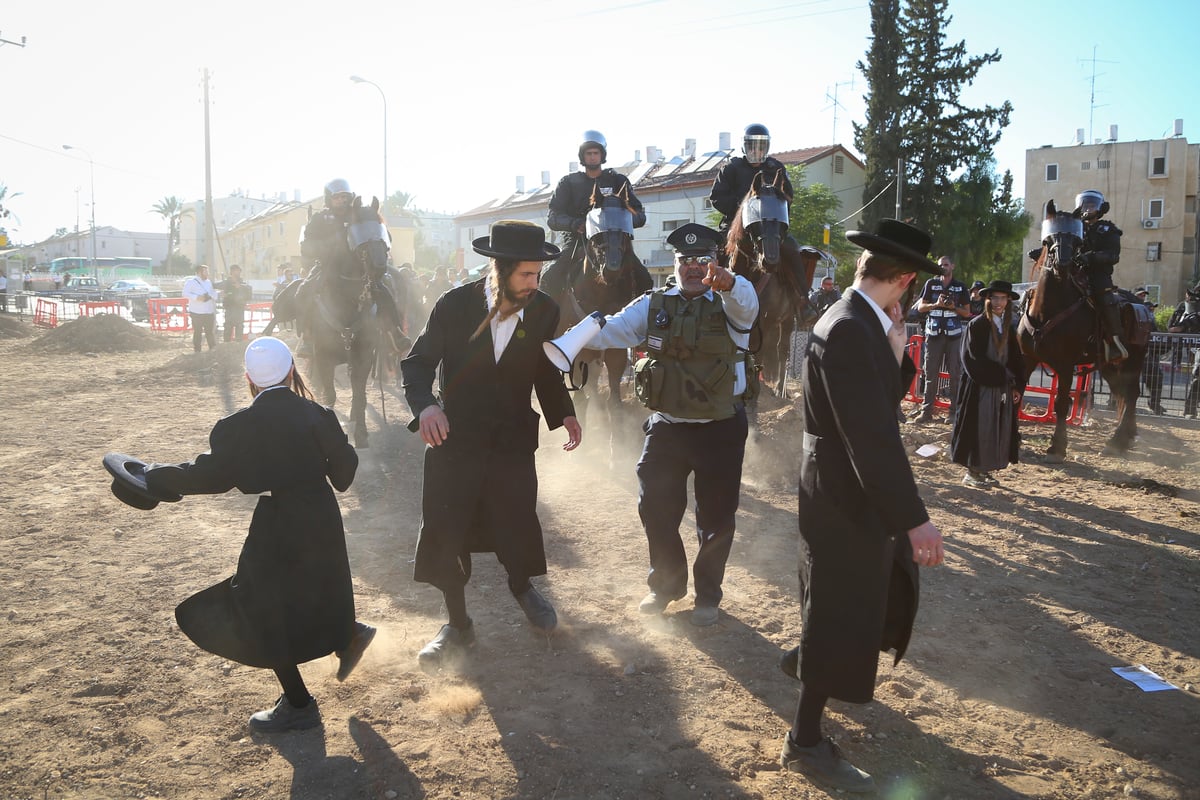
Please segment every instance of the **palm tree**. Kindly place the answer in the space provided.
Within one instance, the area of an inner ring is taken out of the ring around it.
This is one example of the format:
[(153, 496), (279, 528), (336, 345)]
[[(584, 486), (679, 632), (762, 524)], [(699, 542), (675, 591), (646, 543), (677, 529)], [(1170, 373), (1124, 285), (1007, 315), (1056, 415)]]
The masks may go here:
[(173, 252), (179, 242), (181, 222), (186, 217), (193, 215), (193, 209), (184, 207), (183, 203), (175, 196), (168, 196), (159, 201), (151, 210), (165, 219), (168, 223), (169, 236), (167, 254), (163, 263), (165, 272), (170, 272), (173, 260)]

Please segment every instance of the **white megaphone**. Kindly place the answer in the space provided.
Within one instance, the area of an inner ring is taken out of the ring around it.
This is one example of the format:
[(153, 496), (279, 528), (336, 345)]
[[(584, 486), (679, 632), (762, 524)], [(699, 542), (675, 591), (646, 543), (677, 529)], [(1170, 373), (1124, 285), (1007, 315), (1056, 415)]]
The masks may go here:
[(543, 344), (544, 352), (553, 365), (563, 373), (570, 374), (577, 356), (603, 327), (606, 321), (603, 315), (597, 310), (555, 339)]

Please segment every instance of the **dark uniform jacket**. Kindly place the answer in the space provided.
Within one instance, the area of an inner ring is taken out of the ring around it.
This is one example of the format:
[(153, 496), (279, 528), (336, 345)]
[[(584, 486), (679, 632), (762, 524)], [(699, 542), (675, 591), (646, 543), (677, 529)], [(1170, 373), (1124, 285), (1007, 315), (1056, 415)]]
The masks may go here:
[(355, 476), (358, 460), (333, 411), (281, 387), (261, 393), (252, 405), (219, 421), (210, 433), (210, 451), (189, 463), (156, 467), (147, 471), (147, 484), (155, 493), (216, 494), (235, 488), (247, 494), (260, 494), (234, 576), (185, 600), (175, 611), (181, 630), (202, 649), (249, 666), (277, 668), (310, 661), (345, 647), (354, 633), (355, 609), (341, 513), (332, 488), (345, 492)]
[(783, 164), (769, 155), (759, 166), (752, 165), (741, 156), (730, 159), (719, 171), (710, 193), (710, 202), (723, 216), (722, 227), (726, 227), (751, 188), (755, 174), (764, 172), (764, 178), (769, 182), (774, 181), (776, 171), (782, 171), (782, 192), (790, 199), (795, 194)]
[(918, 573), (906, 532), (930, 519), (918, 492), (898, 428), (896, 408), (917, 369), (906, 356), (900, 369), (873, 307), (856, 291), (850, 291), (821, 317), (810, 335), (803, 379), (804, 435), (799, 484), (800, 576), (802, 619), (799, 675), (804, 684), (838, 699), (861, 703), (872, 699), (879, 651), (895, 648), (897, 663), (906, 651), (917, 609)]
[(1084, 237), (1081, 254), (1086, 265), (1092, 291), (1097, 292), (1113, 285), (1112, 277), (1115, 264), (1119, 262), (1121, 249), (1121, 238), (1123, 233), (1111, 220), (1101, 219), (1091, 223), (1084, 223)]
[(629, 209), (633, 215), (633, 228), (639, 228), (645, 225), (646, 217), (642, 203), (637, 198), (627, 177), (610, 168), (603, 170), (597, 178), (593, 179), (581, 171), (569, 174), (560, 179), (549, 201), (548, 225), (550, 229), (568, 233), (572, 238), (577, 235), (580, 227), (584, 225), (588, 211), (592, 208), (592, 196), (595, 189), (599, 189), (598, 195), (614, 195), (621, 194), (628, 198)]
[(543, 343), (553, 338), (560, 311), (551, 299), (539, 291), (527, 307), (498, 364), (489, 325), (473, 342), (468, 339), (488, 314), (484, 279), (448, 291), (438, 300), (425, 327), (401, 365), (405, 394), (415, 419), (439, 398), (433, 392), (434, 377), (438, 378), (441, 401), (451, 429), (443, 445), (426, 448), (424, 464), (423, 521), (416, 552), (415, 579), (443, 588), (464, 584), (470, 576), (470, 552), (494, 552), (510, 573), (527, 577), (546, 574), (542, 533), (536, 513), (537, 480), (534, 453), (538, 445), (539, 416), (530, 405), (534, 389), (551, 431), (576, 413), (561, 376), (544, 354)]

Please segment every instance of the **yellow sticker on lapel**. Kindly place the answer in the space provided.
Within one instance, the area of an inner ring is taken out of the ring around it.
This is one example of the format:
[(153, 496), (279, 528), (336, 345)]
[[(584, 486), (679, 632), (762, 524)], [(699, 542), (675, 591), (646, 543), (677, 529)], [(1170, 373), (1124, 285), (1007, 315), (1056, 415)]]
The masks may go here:
[(516, 337), (520, 339), (525, 337), (526, 333), (524, 329), (518, 329), (515, 333)]

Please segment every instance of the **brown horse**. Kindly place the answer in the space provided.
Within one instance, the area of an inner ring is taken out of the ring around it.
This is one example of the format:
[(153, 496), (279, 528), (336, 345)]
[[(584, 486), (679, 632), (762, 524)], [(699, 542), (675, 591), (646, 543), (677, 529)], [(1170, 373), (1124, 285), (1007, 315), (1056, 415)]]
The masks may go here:
[[(1055, 430), (1045, 460), (1060, 464), (1065, 459), (1072, 378), (1076, 365), (1095, 363), (1104, 357), (1097, 312), (1092, 306), (1080, 255), (1083, 239), (1083, 225), (1078, 212), (1058, 211), (1051, 199), (1046, 203), (1042, 228), (1043, 249), (1034, 269), (1039, 271), (1036, 286), (1024, 295), (1018, 332), (1027, 370), (1025, 382), (1041, 362), (1047, 365), (1059, 377), (1057, 394), (1054, 400)], [(1105, 454), (1122, 454), (1132, 447), (1137, 434), (1136, 411), (1140, 377), (1150, 329), (1150, 310), (1124, 291), (1121, 304), (1122, 336), (1130, 355), (1121, 361), (1103, 363), (1099, 368), (1116, 401), (1118, 426), (1104, 447)]]
[(823, 257), (819, 250), (809, 247), (798, 248), (787, 238), (788, 218), (787, 201), (778, 185), (779, 174), (774, 183), (767, 184), (760, 172), (732, 220), (727, 234), (725, 253), (730, 270), (743, 276), (755, 286), (759, 301), (759, 316), (754, 326), (759, 330), (759, 346), (750, 349), (760, 353), (764, 381), (777, 397), (785, 396), (785, 377), (796, 320), (804, 317), (809, 306), (808, 293), (818, 261)]

